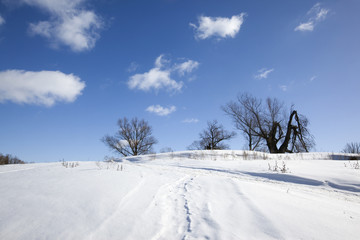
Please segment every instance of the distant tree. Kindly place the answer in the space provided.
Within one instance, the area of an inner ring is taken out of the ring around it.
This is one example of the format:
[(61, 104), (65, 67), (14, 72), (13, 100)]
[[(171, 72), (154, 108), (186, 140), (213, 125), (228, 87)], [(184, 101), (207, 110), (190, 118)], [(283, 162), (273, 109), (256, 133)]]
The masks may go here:
[(202, 131), (199, 135), (200, 139), (199, 141), (194, 141), (188, 148), (188, 149), (209, 150), (215, 150), (228, 149), (228, 145), (224, 144), (223, 141), (228, 140), (229, 140), (235, 136), (237, 134), (234, 132), (230, 132), (224, 129), (224, 127), (215, 120), (207, 123), (207, 128)]
[(236, 101), (232, 101), (222, 107), (223, 111), (232, 118), (236, 128), (240, 130), (244, 135), (248, 143), (249, 150), (256, 150), (261, 146), (266, 145), (270, 153), (300, 152), (309, 151), (314, 145), (314, 140), (308, 129), (309, 121), (305, 116), (298, 114), (296, 110), (290, 109), (290, 114), (287, 114), (285, 110), (284, 104), (275, 98), (267, 98), (264, 104), (262, 100), (247, 94), (242, 94), (238, 96)]
[(25, 162), (21, 160), (15, 156), (14, 156), (7, 154), (6, 155), (0, 154), (0, 165), (11, 164), (25, 164)]
[(160, 153), (171, 153), (175, 151), (170, 147), (165, 147), (161, 149), (160, 148)]
[(133, 118), (130, 122), (126, 117), (118, 120), (117, 124), (119, 127), (119, 129), (114, 136), (105, 135), (101, 140), (111, 149), (124, 156), (133, 156), (145, 154), (148, 154), (152, 152), (152, 146), (158, 142), (152, 135), (152, 129), (150, 125), (144, 120), (138, 120), (137, 118)]
[(347, 143), (343, 150), (342, 151), (342, 152), (347, 153), (349, 153), (360, 154), (360, 143), (350, 142), (352, 143)]

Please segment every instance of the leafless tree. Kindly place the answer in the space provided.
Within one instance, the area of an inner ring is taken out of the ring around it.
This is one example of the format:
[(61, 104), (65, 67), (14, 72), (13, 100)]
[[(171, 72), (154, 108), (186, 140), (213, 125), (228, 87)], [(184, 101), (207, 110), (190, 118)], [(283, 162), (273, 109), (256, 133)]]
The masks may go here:
[(347, 153), (351, 153), (360, 154), (360, 143), (352, 142), (351, 143), (347, 143), (342, 152)]
[(224, 129), (224, 127), (220, 124), (219, 124), (217, 120), (212, 121), (207, 123), (207, 128), (202, 131), (199, 135), (200, 139), (199, 141), (194, 141), (188, 148), (188, 149), (209, 150), (215, 150), (228, 149), (228, 145), (224, 144), (223, 141), (228, 140), (229, 140), (235, 136), (237, 134), (234, 132), (230, 132)]
[(119, 127), (119, 129), (114, 136), (105, 135), (101, 140), (111, 149), (119, 153), (124, 156), (133, 156), (151, 153), (152, 146), (158, 142), (152, 135), (152, 129), (150, 125), (144, 120), (138, 120), (137, 118), (133, 118), (130, 122), (126, 117), (118, 120), (117, 124)]
[(290, 114), (286, 113), (284, 104), (277, 99), (266, 98), (265, 104), (262, 100), (248, 94), (242, 94), (237, 96), (237, 101), (230, 102), (222, 107), (223, 111), (232, 118), (235, 124), (236, 128), (240, 130), (245, 136), (250, 150), (257, 150), (262, 144), (267, 146), (270, 153), (301, 152), (310, 150), (314, 145), (313, 136), (309, 133), (308, 128), (309, 121), (305, 116), (298, 114), (296, 110), (290, 109)]

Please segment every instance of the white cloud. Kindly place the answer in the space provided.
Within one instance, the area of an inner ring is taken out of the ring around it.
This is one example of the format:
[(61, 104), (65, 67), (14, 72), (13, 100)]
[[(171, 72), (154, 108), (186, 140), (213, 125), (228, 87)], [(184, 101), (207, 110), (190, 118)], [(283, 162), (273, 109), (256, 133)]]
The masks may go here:
[(183, 86), (183, 82), (174, 80), (171, 75), (174, 72), (178, 72), (182, 77), (185, 73), (189, 73), (196, 69), (199, 63), (195, 61), (191, 60), (172, 66), (170, 64), (170, 60), (166, 59), (163, 55), (159, 55), (161, 56), (157, 57), (154, 64), (155, 66), (147, 72), (139, 74), (136, 74), (130, 77), (127, 83), (130, 89), (138, 89), (144, 91), (148, 91), (153, 90), (157, 91), (163, 89), (170, 91), (176, 92), (181, 90)]
[(274, 71), (274, 69), (269, 69), (263, 68), (259, 70), (258, 69), (258, 74), (257, 74), (253, 77), (256, 79), (266, 79), (270, 73)]
[(323, 8), (319, 10), (316, 14), (316, 20), (318, 21), (325, 20), (326, 17), (329, 11), (328, 9), (323, 9)]
[(328, 12), (329, 14), (329, 9), (321, 8), (321, 4), (320, 3), (316, 3), (307, 13), (307, 20), (303, 23), (301, 23), (293, 30), (298, 31), (313, 31), (316, 25), (320, 22), (326, 19)]
[(131, 63), (127, 70), (129, 72), (133, 72), (137, 70), (139, 66), (136, 62), (131, 62)]
[(220, 38), (224, 38), (229, 37), (234, 38), (239, 31), (244, 20), (246, 13), (240, 13), (242, 14), (232, 16), (231, 18), (201, 16), (198, 20), (198, 26), (190, 22), (190, 26), (194, 27), (196, 31), (196, 38), (205, 39), (214, 36)]
[(295, 31), (313, 31), (314, 27), (314, 24), (311, 20), (310, 22), (304, 23), (302, 23), (295, 28)]
[(199, 62), (191, 60), (189, 60), (180, 64), (175, 67), (181, 76), (182, 76), (186, 73), (190, 73), (191, 72), (197, 68), (198, 68), (199, 64)]
[(124, 147), (129, 146), (129, 142), (126, 140), (122, 140), (124, 139), (120, 140), (119, 141), (117, 145), (119, 147)]
[(4, 24), (5, 24), (5, 20), (0, 14), (0, 26)]
[(164, 88), (168, 90), (169, 91), (180, 91), (182, 88), (183, 84), (182, 82), (178, 82), (170, 78), (170, 71), (166, 70), (162, 70), (158, 68), (154, 68), (149, 70), (149, 72), (146, 72), (142, 74), (136, 74), (130, 77), (129, 82), (128, 80), (128, 85), (130, 89), (134, 89), (136, 88), (144, 91), (148, 91), (154, 89), (154, 90), (158, 90)]
[(21, 104), (32, 104), (49, 106), (49, 107), (60, 101), (67, 102), (71, 102), (75, 101), (85, 87), (85, 83), (80, 80), (80, 78), (72, 74), (67, 74), (57, 71), (42, 71), (36, 72), (20, 70), (8, 70), (0, 72), (0, 102), (10, 101)]
[(64, 45), (69, 47), (74, 51), (78, 52), (92, 49), (99, 37), (99, 32), (101, 29), (103, 24), (101, 18), (94, 13), (93, 11), (85, 9), (85, 2), (88, 0), (64, 0), (60, 1), (42, 0), (19, 0), (24, 4), (39, 8), (50, 14), (50, 20), (46, 21), (40, 21), (36, 23), (30, 23), (29, 29), (32, 34), (42, 36), (48, 39), (54, 47), (58, 47), (60, 45)]
[(310, 78), (310, 82), (314, 81), (317, 77), (318, 76), (313, 76)]
[(167, 108), (159, 105), (150, 105), (146, 110), (147, 112), (154, 113), (157, 115), (162, 116), (166, 116), (176, 111), (176, 107), (175, 106), (171, 106)]
[(285, 85), (280, 85), (279, 87), (282, 91), (286, 92), (288, 89), (289, 88)]
[(166, 67), (164, 66), (170, 63), (170, 60), (166, 59), (162, 53), (160, 56), (156, 58), (155, 63), (155, 67), (157, 68), (161, 68)]
[(186, 123), (197, 123), (200, 121), (196, 118), (187, 118), (189, 119), (185, 119), (181, 122)]

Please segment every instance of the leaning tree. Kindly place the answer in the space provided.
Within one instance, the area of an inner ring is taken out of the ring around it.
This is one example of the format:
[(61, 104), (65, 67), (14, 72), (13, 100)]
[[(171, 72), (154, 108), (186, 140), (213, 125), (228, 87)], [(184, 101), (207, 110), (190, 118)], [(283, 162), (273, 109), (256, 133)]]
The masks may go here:
[(222, 108), (225, 113), (230, 116), (235, 124), (235, 127), (243, 133), (248, 143), (249, 150), (257, 150), (262, 145), (266, 145), (270, 153), (300, 152), (309, 151), (314, 145), (314, 140), (308, 129), (309, 121), (304, 115), (300, 115), (293, 107), (290, 109), (290, 113), (287, 113), (284, 104), (275, 98), (267, 98), (265, 102), (251, 95), (244, 93), (246, 94), (239, 94), (236, 101), (232, 101), (223, 106)]
[(144, 120), (139, 120), (136, 118), (131, 119), (131, 122), (125, 117), (117, 121), (119, 129), (114, 136), (107, 135), (102, 138), (102, 141), (111, 149), (124, 156), (134, 156), (138, 155), (147, 154), (151, 152), (153, 145), (157, 143), (157, 141), (152, 135), (152, 129), (150, 125)]
[(189, 149), (206, 150), (219, 150), (228, 149), (228, 145), (222, 141), (229, 140), (235, 136), (237, 134), (234, 132), (230, 132), (224, 129), (224, 127), (220, 124), (219, 124), (217, 120), (214, 120), (212, 121), (207, 122), (207, 128), (202, 131), (199, 135), (200, 139), (199, 141), (195, 141), (187, 148)]

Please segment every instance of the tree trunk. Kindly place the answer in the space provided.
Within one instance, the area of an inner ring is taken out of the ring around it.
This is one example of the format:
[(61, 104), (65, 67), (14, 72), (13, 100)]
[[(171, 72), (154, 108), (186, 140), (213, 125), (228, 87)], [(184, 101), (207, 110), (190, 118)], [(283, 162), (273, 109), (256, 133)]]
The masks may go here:
[(289, 118), (288, 124), (287, 126), (287, 130), (284, 141), (280, 147), (279, 150), (280, 153), (283, 153), (288, 152), (288, 146), (290, 141), (291, 135), (292, 129), (293, 131), (292, 120), (294, 116), (297, 116), (297, 111), (294, 110), (291, 114)]
[(270, 153), (279, 153), (279, 149), (278, 149), (274, 138), (270, 137), (266, 139), (266, 142)]

